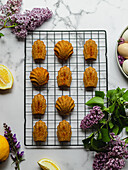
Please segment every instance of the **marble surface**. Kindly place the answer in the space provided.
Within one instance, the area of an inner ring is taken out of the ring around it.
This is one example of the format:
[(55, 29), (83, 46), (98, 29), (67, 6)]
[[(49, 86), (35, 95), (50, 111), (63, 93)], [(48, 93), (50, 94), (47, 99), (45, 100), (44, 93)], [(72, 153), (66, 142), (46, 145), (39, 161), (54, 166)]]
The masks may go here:
[[(56, 29), (61, 30), (61, 29), (66, 30), (74, 29), (72, 30), (91, 29), (103, 29), (107, 31), (107, 35), (108, 51), (107, 55), (108, 57), (108, 69), (109, 85), (109, 89), (117, 87), (121, 87), (128, 88), (128, 80), (123, 76), (118, 67), (115, 56), (115, 47), (118, 39), (121, 33), (127, 25), (128, 7), (128, 0), (81, 0), (77, 1), (71, 0), (43, 0), (45, 1), (39, 0), (38, 1), (32, 0), (23, 0), (22, 11), (26, 9), (31, 9), (34, 7), (49, 7), (53, 12), (53, 17), (49, 21), (44, 23), (39, 29), (46, 30), (52, 30)], [(93, 152), (88, 152), (83, 149), (74, 150), (76, 149), (69, 150), (63, 149), (59, 150), (51, 149), (26, 149), (24, 146), (24, 81), (24, 41), (18, 41), (15, 37), (11, 32), (12, 31), (6, 29), (2, 31), (6, 36), (0, 39), (0, 64), (4, 64), (12, 71), (14, 78), (14, 84), (13, 89), (5, 93), (1, 91), (0, 98), (0, 109), (1, 107), (0, 115), (1, 113), (0, 122), (0, 134), (3, 134), (3, 122), (5, 122), (12, 127), (13, 131), (17, 133), (18, 137), (22, 144), (22, 148), (25, 152), (25, 158), (27, 160), (21, 163), (21, 169), (26, 170), (40, 170), (36, 162), (42, 158), (46, 157), (53, 160), (60, 166), (62, 170), (92, 170), (93, 156)], [(10, 158), (4, 163), (0, 164), (0, 169), (3, 170), (14, 169), (14, 165), (11, 165), (12, 161)], [(124, 169), (124, 170), (128, 169), (128, 161)], [(3, 4), (6, 0), (2, 0)]]

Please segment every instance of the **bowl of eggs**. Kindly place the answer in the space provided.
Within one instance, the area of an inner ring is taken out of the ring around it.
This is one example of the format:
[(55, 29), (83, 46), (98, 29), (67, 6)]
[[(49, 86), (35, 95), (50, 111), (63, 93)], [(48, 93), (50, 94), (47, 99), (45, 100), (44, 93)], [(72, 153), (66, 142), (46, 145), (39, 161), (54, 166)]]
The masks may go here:
[(116, 56), (118, 65), (121, 71), (127, 79), (128, 77), (128, 26), (122, 33), (119, 39), (116, 48), (117, 46), (116, 51)]

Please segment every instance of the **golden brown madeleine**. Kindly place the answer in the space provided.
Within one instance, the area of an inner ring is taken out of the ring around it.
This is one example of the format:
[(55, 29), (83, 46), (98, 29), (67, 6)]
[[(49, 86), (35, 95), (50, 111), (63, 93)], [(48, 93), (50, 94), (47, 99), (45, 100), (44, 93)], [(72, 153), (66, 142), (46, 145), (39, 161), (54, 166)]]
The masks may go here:
[(69, 113), (73, 111), (71, 110), (73, 110), (75, 106), (74, 101), (72, 98), (67, 95), (66, 96), (62, 96), (57, 99), (56, 104), (55, 106), (59, 113), (59, 114), (63, 116), (67, 115), (71, 114)]
[(69, 141), (71, 140), (72, 131), (71, 130), (71, 125), (69, 124), (70, 123), (65, 120), (64, 120), (62, 121), (61, 121), (57, 127), (57, 133), (58, 141), (61, 142), (62, 142), (66, 141), (64, 142)]
[(38, 60), (43, 59), (44, 61), (46, 54), (46, 47), (43, 41), (39, 40), (35, 41), (32, 47), (32, 55), (34, 60)]
[(67, 41), (63, 40), (61, 41), (60, 41), (55, 45), (54, 50), (55, 54), (59, 59), (63, 60), (67, 60), (73, 53), (73, 48), (71, 43)]
[(49, 74), (47, 70), (42, 67), (39, 68), (38, 66), (37, 68), (33, 69), (31, 73), (30, 74), (30, 79), (33, 84), (34, 85), (38, 87), (48, 83), (49, 78)]
[(36, 122), (33, 128), (33, 137), (34, 141), (37, 141), (35, 142), (40, 141), (46, 141), (47, 135), (48, 134), (47, 131), (47, 127), (45, 123), (46, 122), (44, 122), (40, 120), (41, 121)]
[(96, 60), (97, 58), (98, 51), (96, 42), (94, 40), (90, 39), (89, 40), (85, 42), (84, 47), (83, 53), (84, 53), (85, 60), (94, 59)]
[(32, 100), (31, 109), (32, 107), (32, 114), (44, 114), (46, 109), (46, 101), (43, 95), (39, 94), (37, 94), (37, 96), (36, 94)]
[(89, 67), (85, 69), (83, 80), (84, 82), (85, 88), (90, 87), (96, 87), (97, 85), (98, 80), (97, 73), (95, 69), (96, 68)]
[(66, 66), (63, 67), (62, 66), (58, 72), (57, 81), (59, 87), (70, 87), (70, 86), (72, 79), (72, 72), (69, 70), (71, 69)]

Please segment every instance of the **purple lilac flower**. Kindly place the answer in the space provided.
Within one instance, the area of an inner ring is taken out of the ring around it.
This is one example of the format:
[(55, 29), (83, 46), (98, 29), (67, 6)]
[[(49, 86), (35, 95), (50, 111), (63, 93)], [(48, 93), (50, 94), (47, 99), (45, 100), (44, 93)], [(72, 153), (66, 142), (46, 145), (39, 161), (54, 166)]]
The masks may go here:
[(125, 165), (125, 161), (124, 158), (127, 159), (128, 159), (128, 148), (127, 150), (128, 145), (117, 136), (113, 133), (110, 134), (112, 138), (110, 142), (109, 142), (107, 147), (105, 149), (105, 153), (99, 152), (101, 153), (96, 154), (94, 159), (93, 168), (94, 170), (98, 170), (99, 167), (99, 170), (101, 169), (106, 170), (118, 170), (122, 169)]
[(99, 154), (98, 152), (95, 156), (95, 158), (93, 164), (93, 169), (96, 170), (103, 170), (105, 165), (108, 160), (108, 157), (107, 153), (101, 152)]
[(16, 36), (21, 38), (25, 38), (27, 34), (27, 31), (32, 30), (34, 30), (41, 25), (52, 16), (52, 12), (47, 8), (46, 9), (42, 8), (35, 8), (31, 11), (27, 10), (24, 14), (20, 14), (20, 13), (12, 15), (10, 18), (11, 19), (11, 23), (14, 24), (16, 23), (18, 25), (13, 28), (13, 32)]
[(10, 147), (10, 151), (11, 155), (10, 155), (12, 159), (15, 163), (16, 167), (15, 168), (16, 170), (19, 169), (19, 164), (22, 160), (23, 162), (23, 158), (22, 158), (24, 154), (24, 152), (23, 150), (20, 154), (19, 150), (21, 146), (20, 144), (21, 143), (17, 141), (16, 134), (12, 134), (11, 128), (4, 123), (3, 125), (5, 130), (4, 135), (8, 141)]
[(125, 43), (125, 40), (122, 38), (121, 37), (118, 41), (118, 43), (119, 45)]
[(122, 67), (122, 65), (123, 63), (125, 59), (123, 59), (125, 58), (119, 55), (118, 57), (119, 63)]
[(125, 163), (124, 159), (114, 158), (110, 158), (106, 164), (105, 165), (105, 170), (118, 170), (122, 169), (125, 165)]
[(0, 10), (3, 12), (1, 13), (7, 16), (9, 16), (16, 13), (19, 13), (21, 9), (22, 1), (23, 0), (8, 0), (6, 4), (0, 7)]
[(80, 127), (85, 130), (86, 129), (91, 127), (95, 124), (97, 124), (99, 120), (101, 120), (104, 116), (103, 112), (101, 111), (101, 107), (97, 106), (94, 106), (93, 109), (90, 110), (90, 114), (89, 114), (86, 116), (84, 118), (81, 122)]

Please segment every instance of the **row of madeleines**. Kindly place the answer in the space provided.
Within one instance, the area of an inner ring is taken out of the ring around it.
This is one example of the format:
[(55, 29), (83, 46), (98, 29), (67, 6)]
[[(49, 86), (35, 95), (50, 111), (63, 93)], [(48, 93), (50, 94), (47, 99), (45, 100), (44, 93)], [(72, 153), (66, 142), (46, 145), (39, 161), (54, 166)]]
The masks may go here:
[[(70, 97), (66, 95), (67, 96), (63, 96), (59, 97), (57, 101), (55, 106), (57, 109), (60, 115), (64, 116), (65, 115), (69, 115), (70, 113), (74, 108), (75, 107), (74, 100)], [(73, 49), (72, 44), (67, 41), (63, 40), (58, 42), (55, 46), (54, 50), (55, 54), (59, 59), (63, 60), (67, 60), (73, 53)], [(49, 78), (49, 74), (46, 69), (37, 67), (30, 73), (30, 77), (31, 81), (35, 86), (39, 87), (47, 83), (48, 83)], [(66, 120), (62, 120), (64, 121), (60, 122), (57, 128), (57, 136), (59, 141), (61, 142), (66, 141), (70, 141), (72, 132), (71, 131), (71, 125)], [(70, 86), (72, 79), (72, 74), (70, 70), (67, 66), (63, 66), (58, 72), (57, 81), (59, 87), (70, 87)], [(32, 106), (32, 113), (35, 114), (44, 114), (46, 109), (46, 101), (43, 95), (39, 94), (33, 97), (31, 108)], [(36, 123), (33, 129), (33, 135), (34, 141), (46, 141), (47, 135), (47, 127), (45, 123), (45, 122), (41, 121), (36, 122)], [(83, 79), (85, 87), (96, 87), (98, 79), (97, 77), (97, 73), (95, 69), (91, 67), (90, 67), (85, 70)], [(38, 40), (34, 42), (32, 49), (32, 55), (34, 59), (40, 61), (42, 58), (44, 61), (46, 54), (46, 49), (45, 45), (42, 41)], [(85, 60), (94, 59), (98, 58), (97, 57), (97, 53), (98, 53), (96, 42), (90, 39), (85, 43), (84, 47), (84, 51)]]
[[(75, 106), (74, 101), (72, 98), (67, 95), (66, 96), (62, 96), (57, 99), (55, 106), (61, 116), (69, 115), (71, 113)], [(32, 106), (31, 104), (32, 110), (32, 114), (34, 115), (41, 114), (41, 115), (45, 114), (46, 106), (46, 100), (43, 95), (39, 94), (38, 94), (36, 95), (35, 95), (32, 101)], [(62, 120), (64, 121), (60, 122), (57, 128), (57, 135), (58, 139), (60, 142), (65, 141), (70, 141), (71, 137), (71, 126), (66, 120)], [(47, 135), (47, 127), (45, 123), (45, 122), (41, 121), (36, 122), (36, 123), (33, 129), (33, 135), (34, 141), (46, 141)]]
[[(49, 74), (47, 70), (42, 67), (38, 67), (34, 69), (31, 71), (30, 76), (31, 81), (35, 86), (39, 87), (43, 85), (48, 83), (49, 78)], [(57, 43), (54, 48), (55, 55), (60, 59), (63, 60), (67, 60), (73, 53), (73, 48), (71, 43), (67, 41), (63, 40)], [(68, 67), (66, 66), (63, 67), (62, 66), (58, 72), (57, 81), (59, 87), (70, 87), (70, 86), (72, 79), (72, 73)], [(96, 68), (88, 67), (87, 69), (86, 67), (83, 78), (85, 88), (90, 87), (96, 87), (97, 85), (98, 80), (97, 73), (95, 69)], [(96, 60), (97, 58), (98, 51), (97, 48), (97, 44), (91, 39), (89, 39), (89, 40), (85, 42), (83, 51), (85, 58), (85, 60)], [(32, 47), (32, 55), (34, 60), (37, 61), (37, 60), (39, 61), (43, 59), (44, 61), (46, 54), (46, 47), (43, 41), (39, 40), (35, 41)]]

